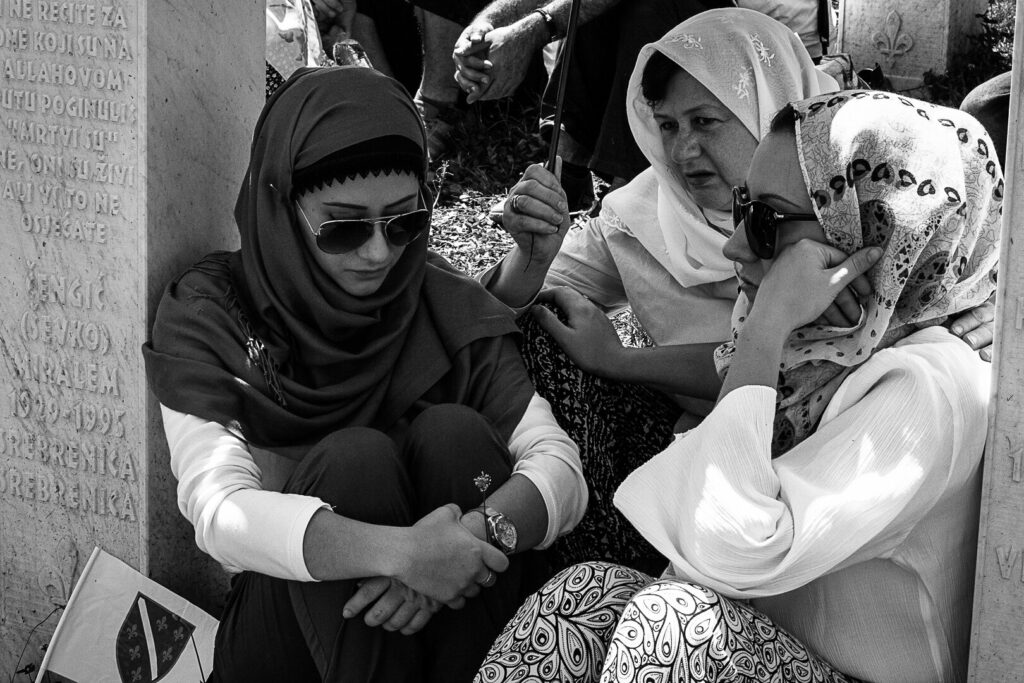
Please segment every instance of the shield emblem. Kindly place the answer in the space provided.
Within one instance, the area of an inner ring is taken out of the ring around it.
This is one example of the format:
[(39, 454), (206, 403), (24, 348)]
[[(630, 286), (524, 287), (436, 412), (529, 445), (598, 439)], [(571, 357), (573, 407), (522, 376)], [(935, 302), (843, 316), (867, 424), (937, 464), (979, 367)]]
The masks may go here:
[(116, 660), (121, 683), (155, 683), (171, 671), (191, 639), (195, 626), (143, 594), (138, 593), (123, 621), (116, 640)]

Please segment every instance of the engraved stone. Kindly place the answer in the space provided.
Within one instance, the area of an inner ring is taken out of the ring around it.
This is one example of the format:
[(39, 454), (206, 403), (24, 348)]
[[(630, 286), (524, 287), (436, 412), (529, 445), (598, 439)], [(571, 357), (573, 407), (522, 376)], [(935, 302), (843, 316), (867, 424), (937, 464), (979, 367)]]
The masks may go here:
[(0, 0), (0, 226), (5, 242), (0, 254), (0, 673), (5, 680), (29, 663), (37, 662), (65, 603), (93, 546), (98, 545), (173, 590), (215, 612), (225, 583), (219, 568), (196, 551), (191, 529), (178, 513), (158, 409), (147, 389), (140, 350), (164, 286), (174, 274), (208, 251), (238, 244), (231, 211), (247, 158), (250, 136), (263, 99), (263, 3), (256, 0), (185, 3), (138, 0)]
[(869, 68), (878, 63), (895, 88), (901, 90), (920, 86), (926, 71), (945, 72), (954, 56), (963, 46), (966, 35), (980, 33), (980, 23), (976, 16), (987, 8), (987, 0), (909, 0), (897, 3), (886, 0), (842, 0), (834, 51), (850, 53), (856, 68)]

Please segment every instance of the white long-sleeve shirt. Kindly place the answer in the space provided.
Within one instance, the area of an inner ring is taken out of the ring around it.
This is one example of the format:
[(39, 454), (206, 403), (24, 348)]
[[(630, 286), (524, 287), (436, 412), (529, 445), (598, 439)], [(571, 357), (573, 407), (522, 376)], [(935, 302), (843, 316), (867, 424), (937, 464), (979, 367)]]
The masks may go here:
[[(276, 577), (304, 581), (314, 581), (306, 566), (302, 551), (304, 533), (314, 513), (329, 506), (317, 497), (280, 492), (294, 464), (268, 451), (253, 448), (219, 424), (161, 406), (164, 426), (170, 450), (172, 471), (177, 480), (177, 498), (180, 511), (194, 526), (197, 546), (231, 571), (252, 570)], [(538, 488), (547, 510), (548, 526), (540, 547), (548, 547), (557, 537), (573, 528), (584, 515), (588, 495), (577, 446), (556, 423), (548, 402), (535, 394), (508, 442), (515, 473), (525, 476)]]
[(619, 488), (614, 501), (636, 528), (672, 562), (671, 573), (736, 598), (753, 599), (755, 605), (842, 671), (872, 681), (957, 681), (966, 675), (978, 514), (981, 456), (986, 434), (991, 369), (973, 351), (943, 328), (927, 328), (874, 355), (844, 381), (827, 408), (815, 433), (774, 461), (770, 454), (776, 393), (772, 388), (751, 385), (730, 392), (703, 422), (633, 473)]

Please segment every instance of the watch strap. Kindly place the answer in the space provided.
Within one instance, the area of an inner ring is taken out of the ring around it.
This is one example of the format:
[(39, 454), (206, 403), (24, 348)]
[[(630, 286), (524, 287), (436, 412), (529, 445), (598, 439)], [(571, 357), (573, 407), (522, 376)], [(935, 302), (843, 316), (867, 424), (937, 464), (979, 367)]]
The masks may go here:
[(535, 8), (532, 12), (540, 15), (543, 21), (548, 34), (548, 39), (546, 42), (551, 42), (558, 38), (559, 34), (558, 28), (552, 15), (546, 8)]

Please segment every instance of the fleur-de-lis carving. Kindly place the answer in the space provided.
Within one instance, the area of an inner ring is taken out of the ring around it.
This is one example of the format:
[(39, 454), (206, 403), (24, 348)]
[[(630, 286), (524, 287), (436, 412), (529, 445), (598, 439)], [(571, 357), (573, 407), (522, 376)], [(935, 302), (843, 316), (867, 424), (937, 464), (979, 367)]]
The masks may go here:
[(910, 51), (914, 45), (914, 40), (909, 34), (902, 32), (902, 17), (896, 10), (892, 10), (886, 17), (883, 31), (876, 32), (872, 37), (875, 45), (884, 57), (888, 67), (891, 69), (896, 59)]

